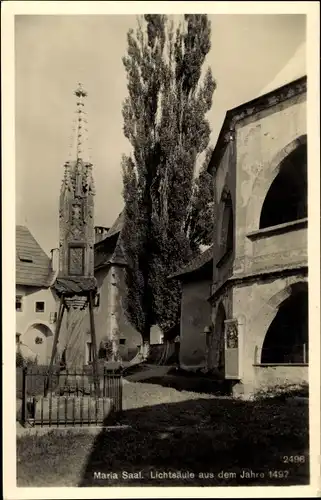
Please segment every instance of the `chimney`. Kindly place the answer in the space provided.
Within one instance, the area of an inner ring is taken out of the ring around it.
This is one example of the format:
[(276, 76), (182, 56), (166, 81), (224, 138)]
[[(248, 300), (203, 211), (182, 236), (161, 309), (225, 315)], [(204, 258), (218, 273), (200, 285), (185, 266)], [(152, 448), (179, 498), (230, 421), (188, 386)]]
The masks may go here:
[(106, 237), (108, 232), (110, 228), (101, 226), (95, 226), (95, 243), (97, 243), (102, 240)]
[(54, 248), (53, 250), (52, 248), (50, 252), (51, 256), (51, 266), (52, 270), (55, 274), (59, 272), (59, 250), (58, 248)]

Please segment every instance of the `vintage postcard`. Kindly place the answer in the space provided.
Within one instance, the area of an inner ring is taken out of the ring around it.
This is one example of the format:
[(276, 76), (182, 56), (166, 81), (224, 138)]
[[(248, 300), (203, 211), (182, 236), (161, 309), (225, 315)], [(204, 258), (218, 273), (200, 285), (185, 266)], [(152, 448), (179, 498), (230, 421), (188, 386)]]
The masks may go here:
[(311, 497), (320, 495), (320, 247), (319, 6), (317, 2), (30, 2), (5, 2), (2, 21), (3, 129), (3, 226), (4, 459), (5, 499), (180, 497)]

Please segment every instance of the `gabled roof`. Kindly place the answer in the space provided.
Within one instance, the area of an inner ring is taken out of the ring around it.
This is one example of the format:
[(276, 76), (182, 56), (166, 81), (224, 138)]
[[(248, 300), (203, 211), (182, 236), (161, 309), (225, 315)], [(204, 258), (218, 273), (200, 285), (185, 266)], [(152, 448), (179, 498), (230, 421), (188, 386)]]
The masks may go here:
[(198, 271), (202, 268), (207, 264), (210, 263), (213, 258), (213, 246), (212, 246), (206, 250), (202, 253), (200, 254), (185, 266), (169, 277), (170, 279), (173, 278), (178, 278), (184, 275), (194, 272)]
[(30, 232), (27, 227), (18, 225), (16, 228), (16, 284), (20, 285), (40, 287), (45, 287), (49, 286), (52, 275), (51, 260), (43, 250)]

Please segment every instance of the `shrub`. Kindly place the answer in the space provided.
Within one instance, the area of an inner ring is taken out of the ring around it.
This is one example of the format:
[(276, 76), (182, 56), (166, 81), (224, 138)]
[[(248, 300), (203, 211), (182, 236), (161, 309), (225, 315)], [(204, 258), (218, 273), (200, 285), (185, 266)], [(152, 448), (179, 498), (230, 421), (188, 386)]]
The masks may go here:
[(22, 368), (26, 366), (30, 367), (34, 366), (38, 366), (37, 357), (33, 359), (29, 358), (25, 358), (20, 351), (17, 351), (16, 354), (16, 367), (18, 368)]
[(22, 353), (18, 351), (16, 354), (16, 367), (18, 368), (22, 368), (24, 366), (25, 362)]

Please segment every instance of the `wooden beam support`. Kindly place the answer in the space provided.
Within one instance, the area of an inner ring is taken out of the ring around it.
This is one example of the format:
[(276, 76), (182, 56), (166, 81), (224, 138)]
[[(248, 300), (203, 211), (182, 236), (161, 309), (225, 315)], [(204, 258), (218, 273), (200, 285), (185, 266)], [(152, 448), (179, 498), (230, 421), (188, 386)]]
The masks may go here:
[(53, 344), (51, 357), (48, 372), (47, 380), (45, 388), (44, 395), (46, 397), (50, 386), (52, 375), (52, 370), (53, 364), (56, 354), (60, 331), (65, 307), (63, 295), (60, 300), (60, 303), (58, 316), (56, 329)]
[(91, 334), (92, 346), (93, 364), (93, 368), (94, 384), (96, 396), (99, 397), (99, 388), (100, 390), (99, 383), (98, 371), (97, 354), (97, 347), (95, 327), (94, 316), (94, 292), (90, 290), (89, 295), (89, 306), (90, 320)]

